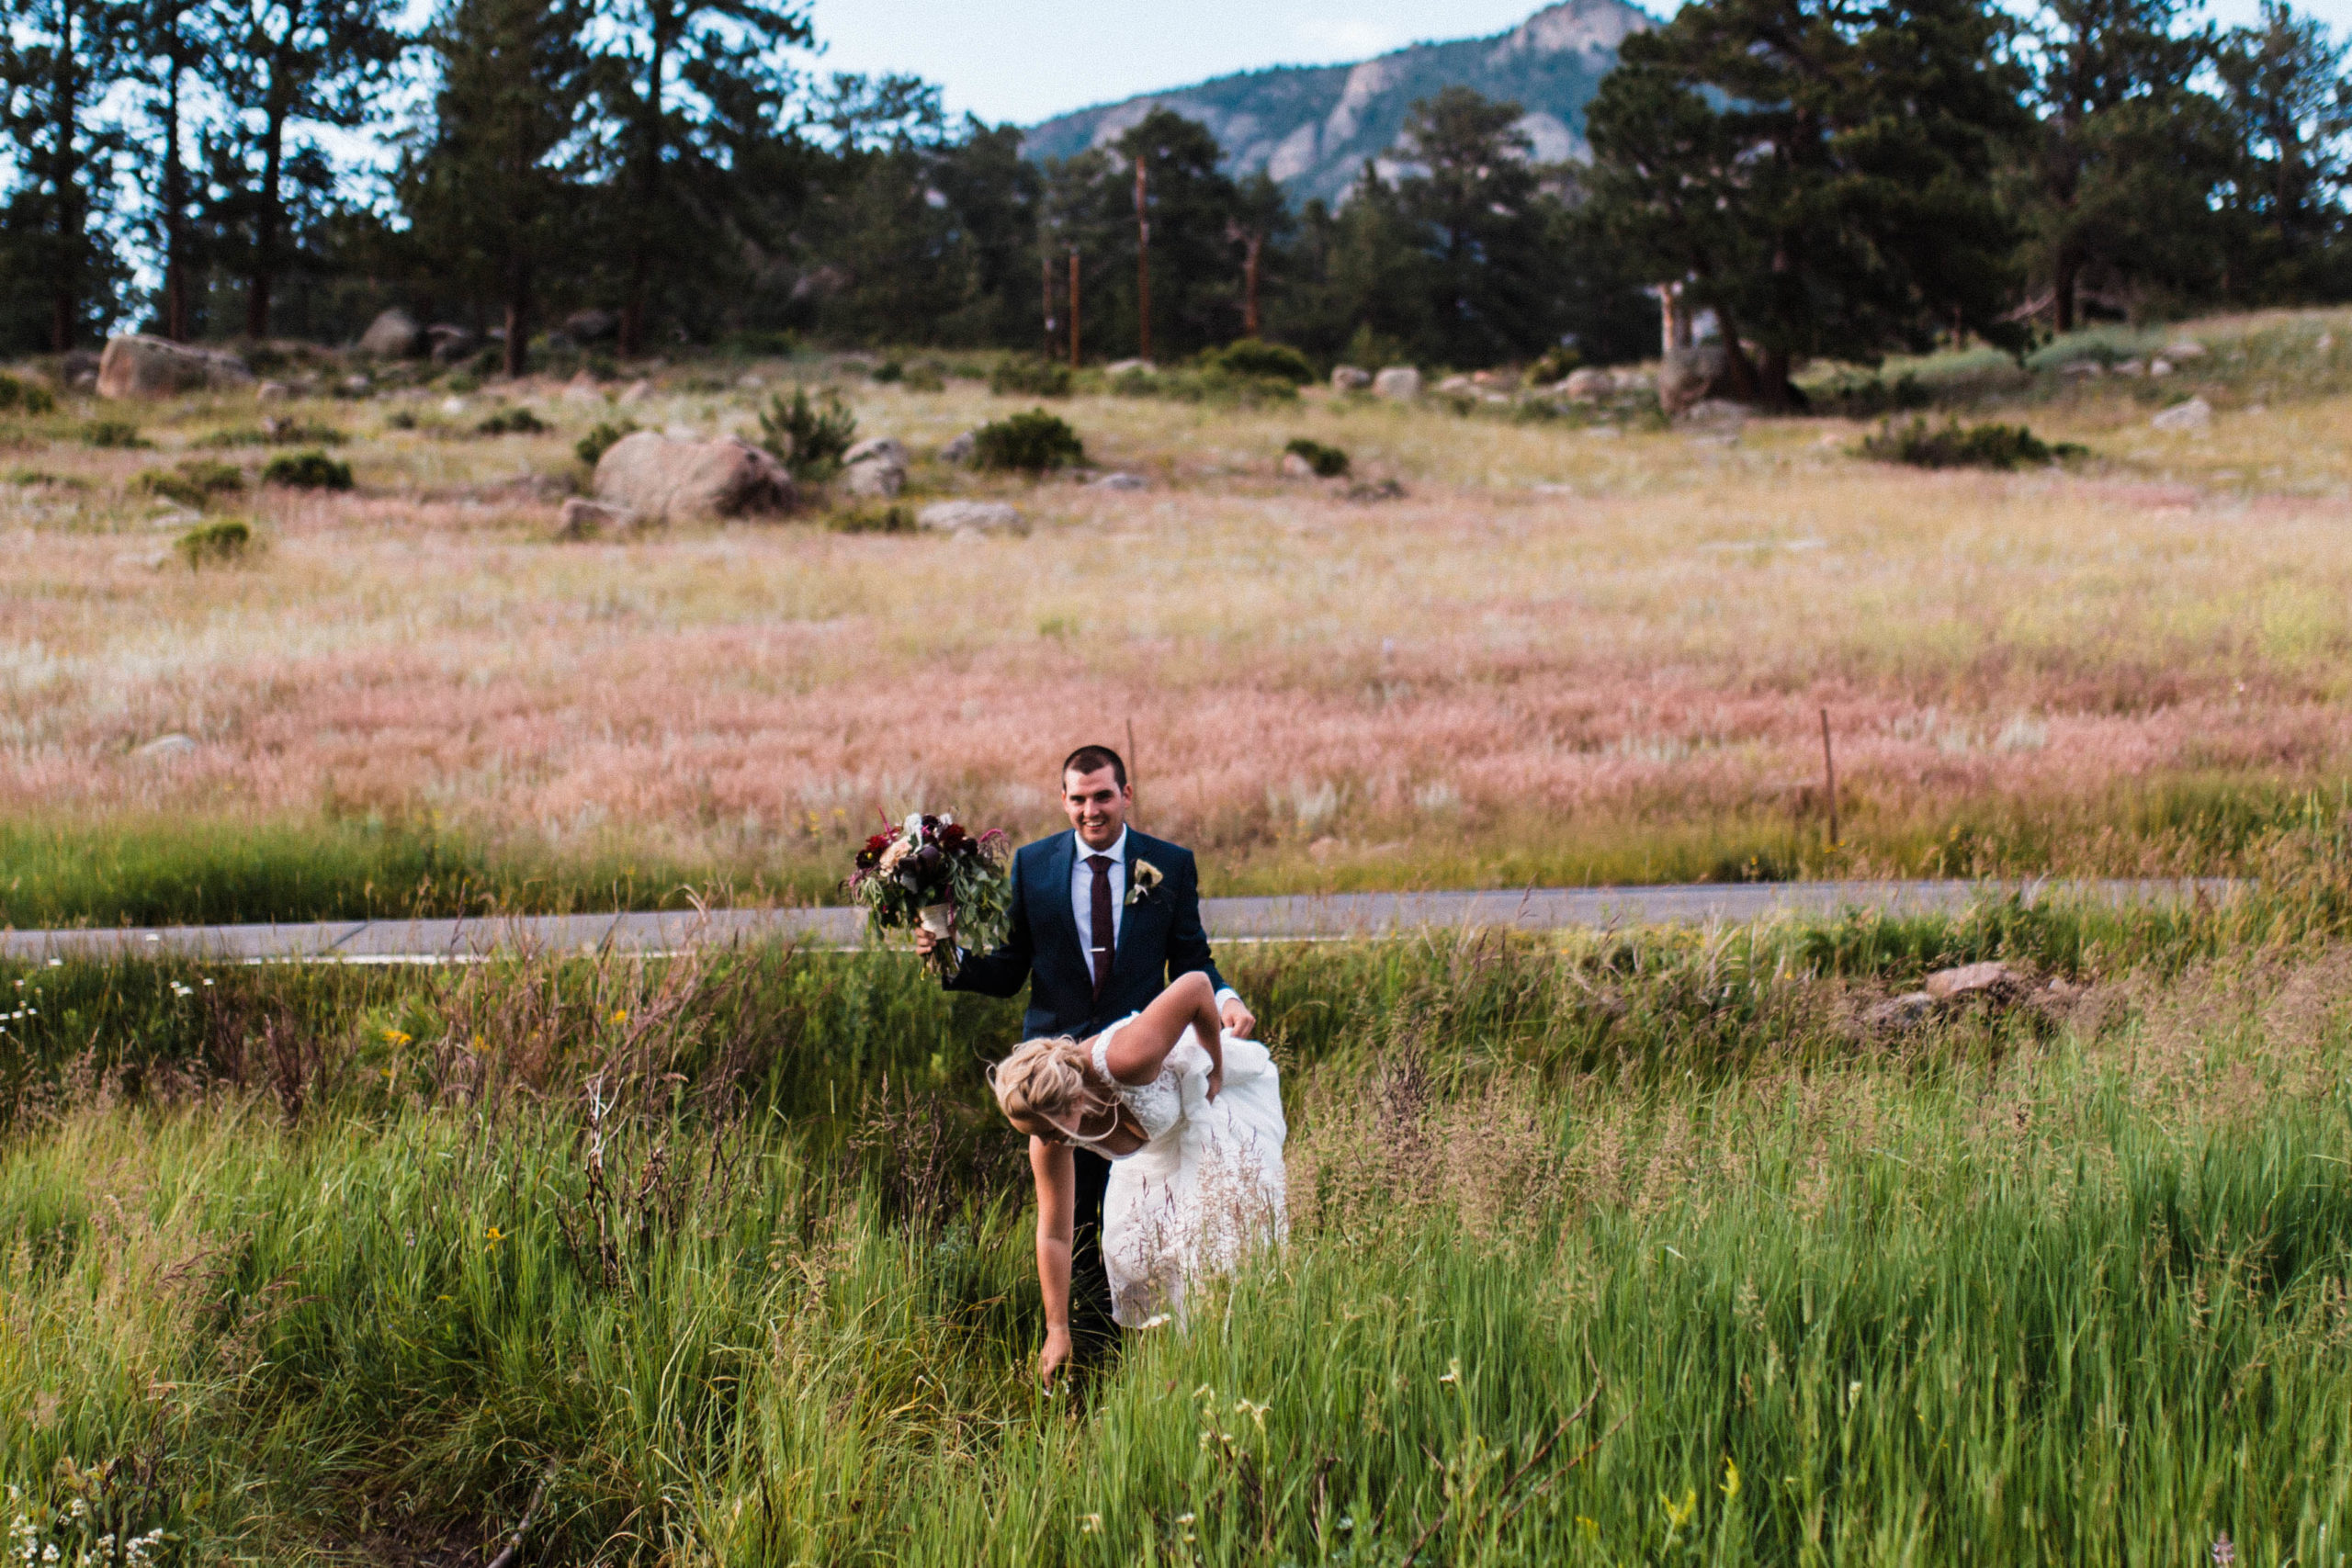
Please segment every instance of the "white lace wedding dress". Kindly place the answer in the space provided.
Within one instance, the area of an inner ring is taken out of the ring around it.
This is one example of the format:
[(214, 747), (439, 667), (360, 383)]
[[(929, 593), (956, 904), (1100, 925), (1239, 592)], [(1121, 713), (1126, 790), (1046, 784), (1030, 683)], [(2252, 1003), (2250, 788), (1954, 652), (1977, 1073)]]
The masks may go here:
[(1102, 1247), (1117, 1323), (1128, 1329), (1148, 1325), (1155, 1318), (1182, 1315), (1187, 1281), (1230, 1270), (1252, 1247), (1280, 1241), (1286, 1235), (1285, 1124), (1275, 1066), (1263, 1044), (1228, 1032), (1223, 1036), (1224, 1075), (1216, 1100), (1206, 1096), (1210, 1057), (1189, 1031), (1171, 1051), (1156, 1079), (1140, 1087), (1115, 1083), (1107, 1068), (1108, 1043), (1130, 1018), (1103, 1031), (1092, 1046), (1093, 1066), (1141, 1125), (1148, 1142), (1123, 1157), (1097, 1149), (1113, 1161), (1104, 1199)]

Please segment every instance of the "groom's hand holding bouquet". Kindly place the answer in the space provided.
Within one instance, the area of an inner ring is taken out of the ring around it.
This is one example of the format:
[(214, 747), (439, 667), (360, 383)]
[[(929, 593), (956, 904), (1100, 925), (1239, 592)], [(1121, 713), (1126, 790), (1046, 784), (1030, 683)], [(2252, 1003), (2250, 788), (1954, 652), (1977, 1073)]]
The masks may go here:
[(991, 945), (1004, 940), (1010, 906), (1009, 838), (997, 829), (974, 836), (948, 815), (910, 814), (898, 830), (873, 835), (860, 852), (847, 887), (867, 911), (872, 931), (915, 928), (917, 950), (943, 978), (952, 980), (957, 972), (958, 950), (954, 942), (938, 943), (959, 929)]

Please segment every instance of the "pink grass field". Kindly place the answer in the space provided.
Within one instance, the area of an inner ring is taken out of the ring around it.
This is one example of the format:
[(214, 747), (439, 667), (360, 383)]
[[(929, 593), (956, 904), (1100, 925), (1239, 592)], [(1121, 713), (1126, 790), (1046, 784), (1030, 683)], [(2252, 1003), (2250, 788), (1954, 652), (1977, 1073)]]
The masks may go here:
[[(90, 484), (0, 489), (0, 807), (31, 821), (302, 821), (369, 815), (551, 854), (638, 855), (747, 877), (835, 864), (877, 814), (923, 807), (1026, 831), (1052, 822), (1053, 763), (1080, 741), (1136, 742), (1142, 823), (1201, 847), (1217, 889), (1723, 875), (1768, 854), (1786, 868), (2153, 869), (2211, 863), (2214, 852), (2154, 803), (2335, 790), (2351, 752), (2352, 398), (2323, 395), (2253, 409), (2217, 385), (2209, 434), (2152, 432), (2143, 404), (2095, 392), (2029, 411), (2038, 434), (2094, 448), (2073, 471), (1928, 474), (1849, 456), (1864, 426), (1832, 421), (1751, 422), (1734, 445), (1365, 405), (1226, 412), (1100, 397), (1061, 404), (1097, 463), (1146, 475), (1140, 493), (989, 479), (919, 461), (914, 502), (967, 491), (1014, 500), (1027, 531), (986, 538), (831, 532), (819, 522), (684, 526), (610, 543), (553, 543), (553, 503), (514, 479), (578, 472), (568, 445), (599, 411), (532, 389), (555, 435), (459, 442), (381, 428), (386, 403), (306, 409), (353, 431), (356, 495), (247, 497), (266, 547), (247, 566), (191, 571), (167, 551), (187, 523), (121, 488), (203, 431), (252, 415), (222, 400), (139, 411), (156, 452), (92, 452), (28, 428), (13, 460)], [(941, 395), (856, 387), (861, 434), (899, 434), (922, 458), (953, 433), (1015, 406), (957, 382)], [(1300, 433), (1342, 446), (1408, 495), (1374, 504), (1274, 474), (1283, 441)], [(699, 430), (748, 429), (752, 394), (671, 392), (636, 417)], [(1844, 850), (1824, 849), (1820, 712), (1834, 730)], [(166, 733), (197, 742), (169, 757), (140, 750)]]

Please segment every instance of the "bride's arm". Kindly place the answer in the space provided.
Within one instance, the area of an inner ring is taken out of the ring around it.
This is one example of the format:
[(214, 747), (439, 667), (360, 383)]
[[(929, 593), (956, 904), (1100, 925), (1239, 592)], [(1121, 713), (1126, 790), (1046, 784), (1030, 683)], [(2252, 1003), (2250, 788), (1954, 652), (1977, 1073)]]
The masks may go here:
[(1212, 1100), (1222, 1082), (1222, 1022), (1216, 1001), (1214, 986), (1204, 974), (1195, 971), (1180, 976), (1134, 1020), (1117, 1031), (1104, 1056), (1113, 1077), (1125, 1084), (1146, 1084), (1157, 1077), (1169, 1055), (1189, 1029), (1197, 1033), (1212, 1065), (1209, 1079)]
[(1033, 1136), (1030, 1140), (1030, 1157), (1036, 1186), (1038, 1214), (1036, 1255), (1046, 1326), (1046, 1343), (1039, 1358), (1041, 1379), (1048, 1383), (1070, 1354), (1069, 1301), (1075, 1190), (1073, 1152), (1067, 1144), (1050, 1144)]

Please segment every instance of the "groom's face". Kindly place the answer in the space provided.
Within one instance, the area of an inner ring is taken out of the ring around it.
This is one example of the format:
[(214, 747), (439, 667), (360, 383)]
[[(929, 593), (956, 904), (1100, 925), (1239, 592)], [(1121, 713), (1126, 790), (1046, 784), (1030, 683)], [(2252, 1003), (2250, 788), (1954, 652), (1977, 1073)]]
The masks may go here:
[(1125, 827), (1132, 797), (1130, 790), (1119, 784), (1113, 770), (1107, 766), (1089, 773), (1067, 772), (1064, 776), (1064, 804), (1067, 814), (1080, 840), (1091, 849), (1105, 850), (1116, 842)]

